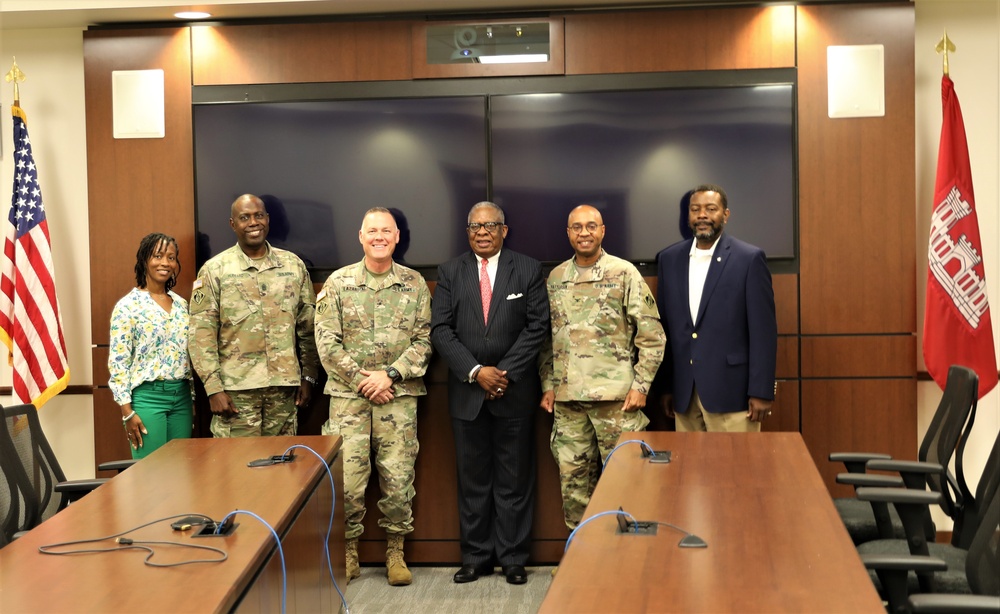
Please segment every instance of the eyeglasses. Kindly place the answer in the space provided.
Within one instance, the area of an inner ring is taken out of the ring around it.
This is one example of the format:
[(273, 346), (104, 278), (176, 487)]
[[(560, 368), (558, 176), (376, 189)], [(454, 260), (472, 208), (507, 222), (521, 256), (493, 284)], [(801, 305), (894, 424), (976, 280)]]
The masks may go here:
[(242, 214), (237, 217), (238, 221), (245, 223), (252, 219), (255, 221), (263, 221), (267, 220), (268, 216), (267, 212), (257, 212), (252, 214)]
[(567, 228), (573, 232), (573, 233), (578, 234), (582, 233), (585, 228), (589, 233), (593, 233), (604, 224), (598, 224), (594, 222), (590, 222), (585, 225), (582, 225), (578, 223), (572, 225)]
[(467, 224), (467, 228), (470, 232), (474, 233), (478, 232), (481, 228), (485, 228), (488, 232), (493, 233), (493, 232), (505, 225), (501, 222), (495, 222), (494, 221), (482, 223), (475, 222)]

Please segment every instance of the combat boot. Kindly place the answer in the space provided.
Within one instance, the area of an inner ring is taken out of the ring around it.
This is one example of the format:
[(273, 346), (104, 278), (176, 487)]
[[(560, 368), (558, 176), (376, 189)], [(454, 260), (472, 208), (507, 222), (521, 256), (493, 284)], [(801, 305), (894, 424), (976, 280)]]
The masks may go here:
[(347, 583), (360, 576), (360, 568), (358, 552), (358, 538), (346, 540), (346, 563)]
[(395, 534), (389, 534), (387, 537), (387, 553), (386, 560), (388, 584), (392, 586), (403, 586), (411, 584), (412, 580), (412, 574), (408, 569), (403, 557), (403, 545), (404, 539), (403, 535)]

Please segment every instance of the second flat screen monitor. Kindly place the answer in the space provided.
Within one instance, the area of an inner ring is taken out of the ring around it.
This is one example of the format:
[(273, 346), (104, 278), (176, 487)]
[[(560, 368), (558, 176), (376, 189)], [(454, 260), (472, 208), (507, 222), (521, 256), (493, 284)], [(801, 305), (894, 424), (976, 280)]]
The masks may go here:
[(735, 236), (763, 248), (770, 258), (792, 258), (795, 254), (793, 93), (791, 85), (492, 96), (491, 102), (492, 183), (494, 199), (504, 208), (512, 227), (506, 244), (546, 261), (561, 261), (572, 255), (565, 233), (567, 215), (576, 204), (589, 203), (601, 210), (606, 227), (604, 246), (609, 252), (633, 261), (652, 261), (659, 250), (681, 238), (680, 201), (688, 190), (702, 183), (717, 183), (726, 189), (732, 213), (726, 229)]

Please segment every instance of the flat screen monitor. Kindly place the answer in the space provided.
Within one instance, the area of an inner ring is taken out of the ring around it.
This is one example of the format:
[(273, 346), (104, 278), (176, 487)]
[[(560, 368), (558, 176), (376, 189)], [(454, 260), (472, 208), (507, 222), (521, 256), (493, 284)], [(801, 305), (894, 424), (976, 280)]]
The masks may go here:
[(358, 235), (364, 212), (375, 205), (392, 209), (402, 233), (394, 258), (416, 266), (436, 265), (469, 247), (464, 237), (442, 221), (463, 218), (470, 205), (487, 197), (486, 109), (483, 96), (249, 104), (195, 105), (194, 114), (198, 245), (197, 266), (236, 243), (229, 221), (231, 203), (244, 192), (261, 196), (270, 215), (269, 242), (297, 253), (312, 271), (327, 272), (360, 260), (363, 254)]
[(581, 203), (592, 204), (602, 212), (606, 228), (603, 246), (608, 252), (635, 262), (652, 262), (659, 250), (682, 238), (681, 203), (688, 190), (704, 183), (718, 184), (727, 191), (731, 213), (726, 231), (763, 249), (770, 258), (794, 258), (795, 251), (793, 91), (791, 85), (756, 86), (492, 96), (490, 103), (492, 179), (493, 199), (505, 209), (511, 227), (506, 245), (546, 261), (561, 261), (573, 255), (564, 231), (569, 210)]

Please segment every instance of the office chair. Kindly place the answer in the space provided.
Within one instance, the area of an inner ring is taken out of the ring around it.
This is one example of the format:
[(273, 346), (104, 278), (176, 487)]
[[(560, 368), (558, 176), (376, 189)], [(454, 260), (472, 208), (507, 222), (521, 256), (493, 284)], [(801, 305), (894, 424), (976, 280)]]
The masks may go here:
[[(932, 491), (946, 490), (941, 507), (950, 518), (957, 519), (968, 491), (963, 474), (959, 472), (960, 480), (956, 480), (948, 471), (943, 477), (933, 472), (924, 474), (912, 461), (892, 462), (888, 455), (865, 453), (833, 453), (828, 457), (832, 461), (844, 463), (848, 472), (837, 475), (837, 482), (862, 487), (901, 487), (923, 489), (926, 480)], [(974, 371), (963, 366), (953, 365), (950, 369), (944, 392), (921, 443), (918, 453), (918, 460), (947, 467), (957, 448), (962, 449), (974, 422), (978, 396), (978, 377)], [(904, 539), (906, 535), (902, 522), (894, 507), (879, 501), (865, 502), (855, 498), (838, 498), (833, 501), (855, 545), (878, 539)], [(925, 524), (926, 539), (934, 542), (936, 529), (928, 511)], [(866, 473), (866, 469), (877, 469), (903, 473), (900, 477)], [(868, 461), (885, 461), (887, 464), (873, 464)]]
[(15, 449), (7, 428), (7, 420), (0, 420), (0, 482), (0, 548), (13, 540), (17, 534), (32, 527), (37, 513), (30, 483)]
[(12, 444), (11, 448), (21, 463), (32, 490), (31, 494), (34, 498), (36, 511), (31, 528), (44, 521), (65, 507), (71, 501), (79, 499), (108, 480), (96, 479), (67, 481), (41, 427), (36, 408), (30, 404), (3, 407), (5, 424)]
[[(981, 513), (974, 519), (966, 518), (963, 531), (971, 533), (969, 550), (950, 544), (927, 543), (922, 540), (921, 527), (928, 503), (942, 497), (941, 493), (889, 488), (858, 489), (858, 496), (863, 499), (880, 499), (897, 507), (908, 533), (908, 540), (877, 540), (860, 545), (858, 549), (866, 566), (875, 572), (877, 587), (890, 604), (890, 611), (905, 612), (907, 596), (922, 593), (1000, 595), (1000, 562), (997, 557), (998, 531), (1000, 524), (1000, 432), (998, 434), (974, 495)], [(926, 607), (932, 607), (938, 598), (926, 598)]]

